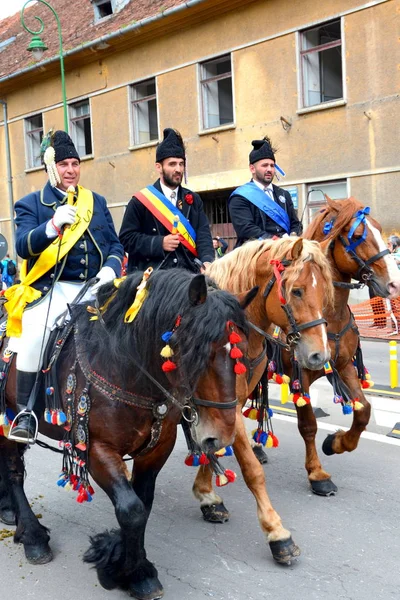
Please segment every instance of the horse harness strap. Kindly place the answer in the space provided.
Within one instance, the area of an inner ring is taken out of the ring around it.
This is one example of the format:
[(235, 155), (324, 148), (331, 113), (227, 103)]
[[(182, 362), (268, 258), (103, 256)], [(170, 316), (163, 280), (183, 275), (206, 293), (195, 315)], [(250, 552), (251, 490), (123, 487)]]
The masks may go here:
[(335, 354), (334, 361), (336, 362), (339, 355), (340, 345), (340, 341), (343, 336), (351, 329), (358, 335), (359, 331), (355, 321), (354, 316), (349, 307), (349, 320), (343, 329), (338, 333), (327, 332), (328, 340), (335, 341)]
[(290, 260), (283, 260), (281, 261), (270, 261), (274, 266), (274, 273), (271, 279), (268, 283), (263, 294), (264, 298), (267, 298), (272, 289), (273, 285), (278, 282), (281, 307), (285, 312), (289, 321), (291, 328), (286, 337), (287, 344), (291, 347), (295, 346), (301, 338), (301, 331), (319, 325), (327, 325), (327, 322), (323, 317), (300, 325), (298, 325), (294, 317), (291, 306), (287, 302), (282, 293), (282, 281), (280, 273), (284, 271), (285, 267), (290, 265), (292, 261)]
[(221, 409), (229, 409), (234, 408), (238, 405), (238, 400), (236, 399), (230, 402), (215, 402), (208, 400), (197, 398), (193, 396), (192, 401), (195, 406), (201, 406), (214, 408)]
[(356, 277), (361, 281), (368, 283), (372, 277), (374, 273), (370, 266), (372, 264), (390, 253), (389, 249), (383, 250), (371, 257), (365, 261), (358, 256), (354, 249), (352, 249), (350, 245), (346, 243), (346, 241), (343, 236), (339, 236), (339, 239), (346, 251), (351, 257), (357, 263), (359, 267)]

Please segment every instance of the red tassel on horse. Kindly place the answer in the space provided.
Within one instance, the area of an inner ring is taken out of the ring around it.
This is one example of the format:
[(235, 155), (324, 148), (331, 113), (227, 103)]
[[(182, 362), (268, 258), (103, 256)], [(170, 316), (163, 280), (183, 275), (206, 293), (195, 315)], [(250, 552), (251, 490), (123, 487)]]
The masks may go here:
[(242, 363), (238, 361), (235, 365), (234, 368), (234, 372), (237, 374), (242, 374), (246, 373), (247, 370), (245, 365)]
[(173, 362), (170, 360), (166, 360), (162, 365), (162, 370), (165, 372), (170, 372), (177, 369), (177, 365)]

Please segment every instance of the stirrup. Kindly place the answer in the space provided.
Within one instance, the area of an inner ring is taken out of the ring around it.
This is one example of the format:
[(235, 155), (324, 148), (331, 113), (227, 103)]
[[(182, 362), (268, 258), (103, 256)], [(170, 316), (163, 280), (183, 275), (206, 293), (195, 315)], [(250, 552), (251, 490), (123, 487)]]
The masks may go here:
[[(12, 422), (8, 436), (8, 440), (28, 444), (35, 444), (38, 433), (38, 420), (36, 415), (33, 411), (29, 411), (24, 409), (17, 414)], [(33, 417), (35, 425), (35, 433), (33, 437), (28, 437), (26, 438), (13, 434), (13, 430), (15, 425), (19, 418), (22, 414), (28, 414), (31, 418)]]

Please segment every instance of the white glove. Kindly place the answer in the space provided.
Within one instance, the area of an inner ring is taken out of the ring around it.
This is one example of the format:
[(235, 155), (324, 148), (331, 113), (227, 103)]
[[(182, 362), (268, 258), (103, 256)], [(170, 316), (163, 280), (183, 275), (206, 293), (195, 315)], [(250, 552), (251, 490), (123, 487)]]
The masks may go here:
[(105, 266), (97, 273), (96, 277), (100, 280), (90, 288), (90, 293), (95, 294), (101, 286), (115, 279), (117, 276), (113, 269), (109, 266)]
[(65, 225), (72, 225), (75, 221), (77, 207), (66, 204), (57, 208), (51, 221), (48, 222), (46, 226), (46, 233), (47, 237), (52, 238), (56, 237), (58, 234), (60, 229)]

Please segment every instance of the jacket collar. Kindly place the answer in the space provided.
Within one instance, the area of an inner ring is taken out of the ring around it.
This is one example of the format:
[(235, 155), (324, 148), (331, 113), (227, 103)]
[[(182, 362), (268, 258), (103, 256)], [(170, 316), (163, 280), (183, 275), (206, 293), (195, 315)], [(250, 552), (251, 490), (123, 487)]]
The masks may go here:
[(41, 192), (40, 197), (40, 202), (45, 206), (49, 207), (53, 207), (58, 204), (58, 205), (63, 204), (67, 201), (67, 193), (63, 194), (62, 190), (54, 189), (48, 181)]

